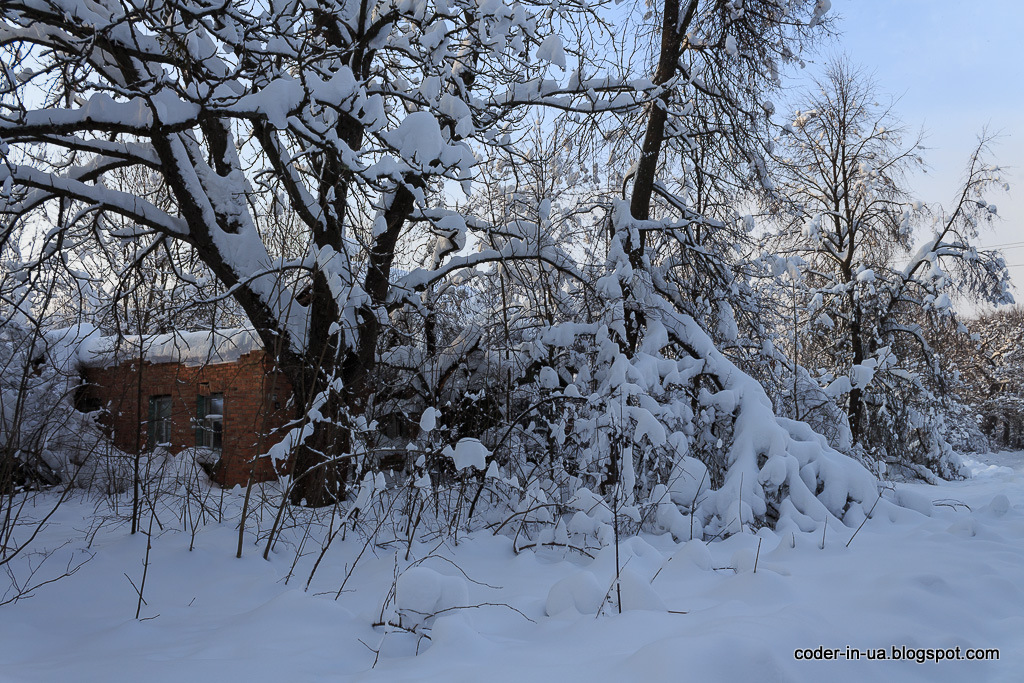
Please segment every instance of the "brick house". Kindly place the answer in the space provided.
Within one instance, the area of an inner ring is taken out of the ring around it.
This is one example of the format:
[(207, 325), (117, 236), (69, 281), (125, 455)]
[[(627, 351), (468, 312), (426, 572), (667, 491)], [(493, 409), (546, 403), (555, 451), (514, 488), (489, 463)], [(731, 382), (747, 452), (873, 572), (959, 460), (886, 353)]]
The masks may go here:
[(175, 455), (187, 448), (196, 448), (198, 460), (218, 483), (226, 487), (247, 484), (251, 473), (255, 481), (273, 480), (285, 471), (289, 463), (279, 463), (277, 472), (269, 458), (255, 458), (283, 439), (281, 429), (294, 415), (288, 405), (293, 389), (283, 374), (274, 370), (270, 359), (251, 330), (238, 329), (115, 338), (93, 335), (78, 349), (79, 367), (84, 381), (75, 400), (83, 411), (103, 410), (100, 420), (105, 425), (115, 446), (126, 453), (140, 453), (162, 445)]

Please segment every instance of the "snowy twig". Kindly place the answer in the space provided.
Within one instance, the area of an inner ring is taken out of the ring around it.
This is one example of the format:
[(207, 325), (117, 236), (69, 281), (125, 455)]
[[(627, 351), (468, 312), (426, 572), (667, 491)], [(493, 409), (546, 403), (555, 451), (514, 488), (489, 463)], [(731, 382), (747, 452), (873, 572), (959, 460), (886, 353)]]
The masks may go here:
[(875, 502), (851, 537), (848, 541), (845, 547), (849, 547), (853, 540), (869, 518), (870, 519), (873, 512), (876, 506), (881, 499), (881, 493), (879, 493), (878, 497)]

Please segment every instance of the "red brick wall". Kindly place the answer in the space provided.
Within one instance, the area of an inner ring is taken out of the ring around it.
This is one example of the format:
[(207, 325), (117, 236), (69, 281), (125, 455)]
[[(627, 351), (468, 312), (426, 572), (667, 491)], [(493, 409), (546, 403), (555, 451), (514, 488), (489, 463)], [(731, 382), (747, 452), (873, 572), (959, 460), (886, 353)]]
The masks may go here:
[[(176, 454), (185, 448), (194, 447), (198, 394), (223, 393), (224, 403), (221, 462), (214, 474), (223, 486), (247, 485), (251, 470), (256, 481), (272, 480), (278, 476), (268, 458), (253, 459), (281, 440), (281, 434), (272, 432), (286, 423), (293, 414), (287, 405), (293, 391), (285, 376), (271, 370), (271, 363), (262, 351), (245, 354), (237, 362), (191, 367), (173, 363), (143, 363), (140, 372), (138, 362), (127, 362), (110, 368), (87, 368), (83, 373), (87, 383), (84, 398), (99, 402), (107, 411), (105, 419), (115, 445), (125, 452), (134, 453), (146, 450), (150, 397), (167, 395), (172, 397), (171, 452)], [(286, 470), (286, 462), (278, 466), (280, 474)]]

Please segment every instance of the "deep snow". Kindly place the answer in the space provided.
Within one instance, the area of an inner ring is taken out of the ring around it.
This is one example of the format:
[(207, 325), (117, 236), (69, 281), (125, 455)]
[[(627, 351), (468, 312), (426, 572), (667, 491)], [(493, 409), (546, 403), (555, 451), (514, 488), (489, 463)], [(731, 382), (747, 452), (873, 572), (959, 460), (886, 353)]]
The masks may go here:
[[(124, 522), (109, 518), (85, 551), (97, 501), (80, 497), (64, 505), (32, 546), (35, 551), (69, 542), (44, 564), (37, 578), (63, 567), (69, 556), (92, 557), (76, 574), (38, 589), (34, 596), (0, 608), (0, 681), (230, 680), (507, 681), (535, 680), (582, 681), (788, 681), (819, 680), (1020, 681), (1024, 672), (1024, 453), (998, 453), (969, 462), (974, 478), (938, 486), (898, 484), (897, 494), (908, 510), (892, 510), (869, 521), (847, 548), (853, 530), (843, 527), (822, 532), (745, 534), (709, 544), (676, 544), (669, 535), (647, 535), (621, 543), (623, 614), (605, 601), (602, 617), (593, 614), (614, 578), (614, 548), (604, 548), (594, 560), (558, 549), (513, 553), (511, 539), (481, 531), (453, 541), (415, 544), (410, 561), (430, 556), (410, 569), (402, 547), (368, 547), (337, 601), (334, 597), (363, 544), (354, 533), (332, 545), (307, 592), (302, 590), (320, 547), (308, 541), (287, 586), (284, 581), (295, 559), (295, 545), (280, 544), (267, 562), (249, 537), (242, 560), (233, 557), (237, 534), (231, 522), (200, 527), (191, 553), (189, 531), (155, 531), (140, 621), (135, 620), (136, 594), (125, 573), (138, 585), (147, 541), (143, 535), (129, 536)], [(796, 661), (795, 648), (861, 648), (1000, 648), (1000, 660), (984, 662)], [(373, 627), (386, 600), (388, 617), (409, 626), (424, 620), (420, 613), (455, 607), (426, 622), (429, 639), (390, 627)], [(169, 528), (180, 523), (167, 507), (159, 519)], [(388, 600), (399, 569), (398, 600)], [(297, 544), (303, 535), (294, 528), (288, 537)]]

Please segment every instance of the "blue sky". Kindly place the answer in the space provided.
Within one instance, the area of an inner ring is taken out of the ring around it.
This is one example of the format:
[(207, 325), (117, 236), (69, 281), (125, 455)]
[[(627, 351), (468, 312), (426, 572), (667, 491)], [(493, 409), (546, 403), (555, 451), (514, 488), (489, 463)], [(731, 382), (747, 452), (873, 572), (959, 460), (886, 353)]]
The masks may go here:
[(986, 126), (1004, 136), (993, 146), (997, 163), (1007, 168), (1010, 193), (992, 197), (1003, 220), (981, 234), (981, 246), (1023, 242), (1004, 251), (1017, 287), (1014, 297), (1024, 303), (1024, 3), (1020, 0), (832, 0), (832, 12), (839, 19), (835, 27), (843, 34), (815, 61), (824, 61), (831, 54), (844, 53), (872, 74), (882, 90), (900, 98), (895, 111), (910, 129), (925, 128), (929, 173), (911, 178), (914, 191), (921, 200), (950, 202), (979, 133)]

